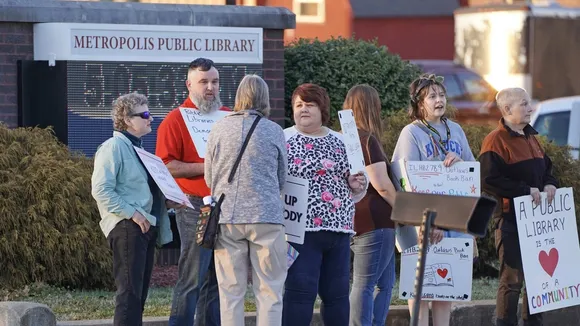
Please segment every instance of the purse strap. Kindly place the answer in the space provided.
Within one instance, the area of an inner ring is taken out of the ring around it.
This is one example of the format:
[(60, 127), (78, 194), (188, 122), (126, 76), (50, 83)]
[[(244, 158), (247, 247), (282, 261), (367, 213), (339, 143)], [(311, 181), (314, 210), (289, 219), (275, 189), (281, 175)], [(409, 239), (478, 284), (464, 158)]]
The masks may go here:
[(258, 115), (257, 116), (252, 125), (245, 139), (244, 143), (243, 143), (239, 154), (235, 162), (228, 179), (228, 183), (231, 183), (235, 174), (236, 171), (240, 163), (243, 154), (248, 144), (252, 134), (254, 131), (261, 117), (262, 116)]
[[(228, 178), (228, 183), (231, 183), (235, 174), (236, 171), (239, 165), (243, 154), (248, 144), (252, 134), (254, 131), (261, 117), (259, 114), (254, 121), (243, 143), (239, 154), (236, 160)], [(226, 196), (223, 192), (220, 196), (216, 205), (218, 207), (220, 207), (225, 197)]]

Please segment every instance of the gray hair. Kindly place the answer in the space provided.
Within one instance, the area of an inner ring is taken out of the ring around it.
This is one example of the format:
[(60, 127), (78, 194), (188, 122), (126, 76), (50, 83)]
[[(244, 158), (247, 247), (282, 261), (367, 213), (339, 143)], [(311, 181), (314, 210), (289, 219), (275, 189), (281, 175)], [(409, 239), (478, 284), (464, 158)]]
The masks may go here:
[(123, 131), (127, 129), (127, 125), (125, 119), (129, 117), (133, 114), (136, 107), (144, 105), (148, 105), (148, 101), (145, 96), (136, 92), (131, 93), (119, 96), (112, 104), (111, 116), (113, 121), (113, 125), (114, 129), (119, 131)]
[(523, 94), (527, 94), (526, 90), (522, 88), (516, 87), (512, 87), (508, 88), (504, 88), (497, 93), (495, 99), (496, 99), (497, 107), (501, 110), (502, 114), (504, 109), (507, 106), (511, 107), (514, 101), (519, 98), (519, 95)]
[(243, 78), (238, 87), (235, 100), (234, 111), (239, 111), (253, 109), (261, 113), (268, 118), (270, 112), (269, 87), (265, 81), (260, 76), (253, 74), (247, 75)]

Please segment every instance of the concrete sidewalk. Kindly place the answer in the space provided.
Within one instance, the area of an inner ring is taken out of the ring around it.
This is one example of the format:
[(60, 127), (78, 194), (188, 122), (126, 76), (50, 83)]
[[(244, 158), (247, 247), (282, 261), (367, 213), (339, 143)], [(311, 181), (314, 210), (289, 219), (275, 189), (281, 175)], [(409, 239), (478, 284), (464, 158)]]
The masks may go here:
[[(495, 313), (495, 300), (483, 300), (454, 304), (451, 316), (451, 321), (450, 326), (484, 326), (495, 325), (494, 317)], [(580, 325), (580, 306), (572, 307), (548, 312), (544, 314), (544, 326), (553, 326), (576, 325)], [(407, 306), (391, 306), (386, 324), (389, 326), (409, 326), (410, 318)], [(112, 320), (93, 320), (89, 321), (76, 321), (58, 322), (56, 326), (113, 326)], [(168, 317), (145, 318), (143, 326), (167, 326), (168, 322)], [(245, 326), (256, 326), (256, 313), (246, 313)], [(315, 310), (313, 320), (310, 326), (322, 326), (323, 324), (318, 310)]]

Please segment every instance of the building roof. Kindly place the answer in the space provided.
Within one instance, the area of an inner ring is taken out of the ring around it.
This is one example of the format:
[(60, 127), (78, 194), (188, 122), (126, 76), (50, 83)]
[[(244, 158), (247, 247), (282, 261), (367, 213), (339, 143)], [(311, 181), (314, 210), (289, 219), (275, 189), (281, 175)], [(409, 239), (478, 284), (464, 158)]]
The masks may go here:
[(350, 0), (351, 5), (354, 18), (381, 18), (390, 17), (445, 16), (453, 16), (453, 12), (460, 7), (458, 0)]

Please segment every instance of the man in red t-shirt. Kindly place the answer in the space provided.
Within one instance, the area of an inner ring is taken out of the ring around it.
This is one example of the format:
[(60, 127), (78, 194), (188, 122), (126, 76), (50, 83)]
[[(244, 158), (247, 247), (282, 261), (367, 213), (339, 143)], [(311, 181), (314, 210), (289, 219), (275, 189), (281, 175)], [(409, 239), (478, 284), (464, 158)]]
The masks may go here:
[[(213, 259), (213, 251), (198, 246), (195, 240), (195, 232), (203, 197), (210, 195), (210, 191), (204, 180), (204, 160), (198, 153), (182, 116), (179, 107), (169, 113), (159, 126), (157, 133), (156, 155), (162, 159), (180, 187), (189, 198), (195, 209), (185, 208), (176, 210), (176, 221), (181, 241), (181, 251), (179, 261), (179, 277), (174, 289), (171, 313), (169, 321), (169, 326), (192, 326), (197, 310), (196, 326), (205, 326), (220, 325), (219, 299)], [(191, 62), (188, 71), (186, 85), (190, 95), (180, 107), (196, 109), (204, 113), (208, 113), (218, 110), (231, 111), (227, 108), (222, 106), (219, 96), (219, 74), (212, 60), (199, 58)]]

